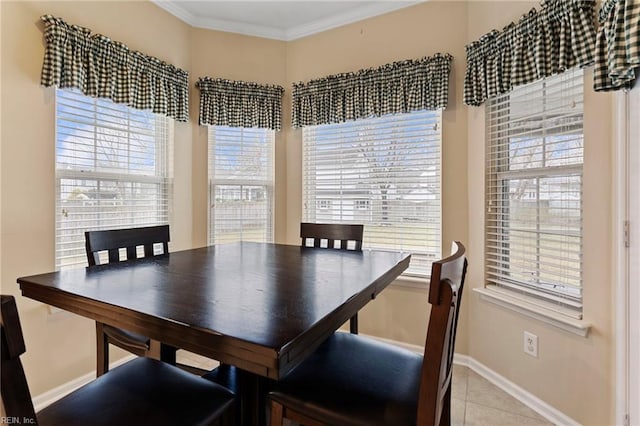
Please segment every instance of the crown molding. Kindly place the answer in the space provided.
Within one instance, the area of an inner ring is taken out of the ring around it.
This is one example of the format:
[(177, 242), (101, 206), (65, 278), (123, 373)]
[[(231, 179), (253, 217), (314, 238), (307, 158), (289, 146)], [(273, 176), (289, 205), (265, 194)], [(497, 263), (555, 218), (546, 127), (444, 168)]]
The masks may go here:
[(283, 41), (288, 41), (285, 31), (274, 27), (245, 23), (237, 21), (208, 18), (196, 18), (192, 26), (200, 28), (220, 31), (241, 34), (251, 36), (278, 40)]
[(152, 3), (188, 24), (195, 27), (196, 17), (182, 7), (181, 7), (177, 1), (155, 0), (151, 0)]
[(216, 19), (196, 16), (185, 9), (175, 0), (151, 0), (154, 4), (193, 27), (234, 33), (283, 41), (291, 41), (314, 34), (373, 17), (418, 4), (428, 0), (417, 0), (373, 3), (341, 14), (336, 16), (293, 27), (286, 31), (275, 27), (245, 23), (237, 21)]
[(291, 41), (311, 35), (339, 27), (401, 9), (421, 3), (428, 0), (416, 0), (412, 1), (384, 2), (369, 4), (360, 8), (342, 13), (338, 16), (328, 18), (319, 20), (303, 25), (295, 26), (286, 32), (286, 41)]

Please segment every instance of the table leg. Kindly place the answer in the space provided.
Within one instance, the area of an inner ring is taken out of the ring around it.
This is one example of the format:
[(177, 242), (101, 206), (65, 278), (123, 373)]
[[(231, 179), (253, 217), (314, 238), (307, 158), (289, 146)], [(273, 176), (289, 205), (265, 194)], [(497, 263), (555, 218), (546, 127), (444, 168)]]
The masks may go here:
[(238, 375), (241, 411), (241, 415), (240, 424), (244, 426), (261, 426), (266, 424), (265, 400), (268, 386), (268, 379), (252, 373), (237, 368)]

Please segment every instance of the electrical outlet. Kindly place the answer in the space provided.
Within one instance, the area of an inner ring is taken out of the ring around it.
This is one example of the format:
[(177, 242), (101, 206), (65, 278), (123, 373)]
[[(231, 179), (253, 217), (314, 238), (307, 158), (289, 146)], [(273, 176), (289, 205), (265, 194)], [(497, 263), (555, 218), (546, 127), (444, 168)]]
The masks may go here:
[(529, 355), (536, 358), (538, 357), (538, 336), (526, 331), (524, 333), (524, 352)]

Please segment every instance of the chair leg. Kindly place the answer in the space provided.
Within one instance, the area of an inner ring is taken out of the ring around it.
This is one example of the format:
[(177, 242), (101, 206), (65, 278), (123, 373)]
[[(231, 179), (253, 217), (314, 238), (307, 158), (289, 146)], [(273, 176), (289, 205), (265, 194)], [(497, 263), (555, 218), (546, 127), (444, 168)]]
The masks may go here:
[(445, 394), (443, 399), (442, 410), (440, 420), (440, 426), (451, 426), (451, 386), (450, 384)]
[(103, 324), (99, 322), (96, 322), (96, 344), (97, 354), (96, 376), (98, 377), (104, 374), (108, 371), (109, 359), (109, 353), (108, 340), (107, 336), (104, 332)]
[(234, 406), (232, 409), (229, 409), (224, 412), (219, 420), (219, 425), (222, 426), (236, 426), (238, 423), (237, 418), (235, 414), (236, 410)]
[(270, 426), (282, 426), (284, 417), (283, 416), (284, 409), (282, 404), (274, 401), (270, 401)]
[(350, 318), (350, 333), (354, 334), (358, 334), (358, 314), (356, 313), (355, 315)]

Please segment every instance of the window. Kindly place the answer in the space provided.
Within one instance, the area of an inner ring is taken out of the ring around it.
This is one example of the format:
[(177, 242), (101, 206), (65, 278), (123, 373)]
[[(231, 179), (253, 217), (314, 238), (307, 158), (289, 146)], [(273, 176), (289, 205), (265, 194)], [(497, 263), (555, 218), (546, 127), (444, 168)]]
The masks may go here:
[(208, 130), (209, 148), (209, 244), (216, 244), (239, 241), (273, 242), (273, 232), (272, 207), (273, 201), (273, 156), (275, 131), (267, 129), (253, 128), (237, 128), (222, 126), (210, 126)]
[(517, 88), (508, 94), (495, 97), (487, 103), (486, 112), (488, 135), (487, 139), (486, 194), (486, 279), (488, 285), (539, 306), (580, 319), (582, 310), (582, 201), (583, 125), (583, 71), (576, 69)]
[(56, 92), (56, 268), (60, 269), (76, 265), (86, 265), (86, 255), (84, 245), (84, 232), (90, 230), (159, 225), (169, 223), (170, 178), (171, 164), (169, 133), (170, 120), (166, 117), (116, 104), (109, 100), (86, 97), (78, 92), (64, 89)]
[(441, 111), (420, 111), (412, 113), (392, 115), (343, 123), (305, 127), (303, 131), (303, 159), (304, 163), (303, 182), (303, 219), (308, 222), (329, 223), (361, 223), (365, 225), (363, 248), (397, 250), (412, 253), (412, 263), (406, 274), (425, 276), (429, 274), (431, 262), (441, 256), (441, 175), (440, 171)]

